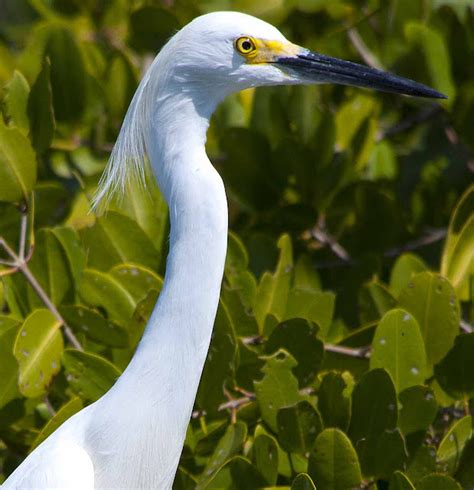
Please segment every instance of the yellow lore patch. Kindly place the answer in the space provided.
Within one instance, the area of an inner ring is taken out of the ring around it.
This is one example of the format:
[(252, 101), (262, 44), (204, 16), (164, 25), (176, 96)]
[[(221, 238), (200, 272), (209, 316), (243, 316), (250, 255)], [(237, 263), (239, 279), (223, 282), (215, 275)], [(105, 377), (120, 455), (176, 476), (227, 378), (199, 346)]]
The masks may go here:
[(252, 64), (267, 63), (275, 62), (279, 57), (294, 57), (302, 51), (301, 47), (290, 42), (274, 41), (270, 40), (256, 39), (248, 36), (244, 36), (237, 39), (235, 43), (235, 47), (238, 53), (246, 59), (248, 63)]

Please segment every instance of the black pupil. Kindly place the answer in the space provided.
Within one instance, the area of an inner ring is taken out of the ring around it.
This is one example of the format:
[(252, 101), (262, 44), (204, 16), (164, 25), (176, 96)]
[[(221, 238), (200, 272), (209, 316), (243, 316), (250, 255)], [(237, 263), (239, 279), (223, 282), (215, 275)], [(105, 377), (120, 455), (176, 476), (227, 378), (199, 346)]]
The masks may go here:
[(251, 45), (250, 41), (246, 40), (247, 41), (243, 41), (242, 46), (243, 50), (248, 51), (250, 51), (252, 48), (252, 43)]

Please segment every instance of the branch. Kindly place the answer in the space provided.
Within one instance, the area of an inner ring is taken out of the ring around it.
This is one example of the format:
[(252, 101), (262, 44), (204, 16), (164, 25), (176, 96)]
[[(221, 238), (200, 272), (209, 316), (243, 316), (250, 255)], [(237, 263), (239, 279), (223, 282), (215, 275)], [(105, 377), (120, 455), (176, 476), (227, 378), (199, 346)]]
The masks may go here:
[(344, 346), (329, 344), (325, 344), (325, 350), (329, 352), (345, 355), (357, 358), (366, 359), (370, 358), (370, 350), (371, 350), (370, 346), (363, 347), (359, 348), (353, 348)]
[(369, 49), (360, 36), (358, 32), (355, 27), (353, 27), (348, 29), (347, 34), (349, 39), (356, 50), (366, 64), (374, 68), (379, 69), (379, 70), (384, 68), (372, 52)]
[[(16, 271), (20, 271), (24, 276), (38, 296), (55, 317), (59, 321), (63, 327), (65, 336), (75, 348), (82, 351), (82, 346), (70, 328), (62, 317), (54, 304), (32, 273), (28, 266), (27, 261), (20, 256), (24, 256), (24, 250), (20, 250), (20, 254), (18, 255), (12, 250), (3, 237), (0, 237), (0, 245), (10, 257), (13, 261), (8, 265), (13, 267)], [(13, 269), (4, 272), (12, 273)], [(23, 240), (23, 247), (25, 242)]]

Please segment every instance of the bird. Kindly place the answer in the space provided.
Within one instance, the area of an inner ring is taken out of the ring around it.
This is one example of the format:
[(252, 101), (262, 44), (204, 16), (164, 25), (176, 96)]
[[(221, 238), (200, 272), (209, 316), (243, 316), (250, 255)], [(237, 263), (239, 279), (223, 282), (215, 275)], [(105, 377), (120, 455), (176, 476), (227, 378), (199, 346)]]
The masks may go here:
[(285, 85), (335, 83), (414, 96), (442, 99), (445, 95), (420, 83), (366, 66), (328, 56), (299, 46), (291, 42), (275, 27), (253, 16), (236, 12), (214, 12), (197, 17), (179, 31), (165, 44), (144, 75), (130, 104), (106, 169), (100, 181), (94, 205), (106, 204), (112, 195), (123, 195), (128, 181), (133, 178), (143, 181), (146, 163), (150, 165), (159, 187), (168, 204), (170, 221), (170, 241), (163, 287), (140, 342), (129, 364), (113, 386), (102, 397), (67, 420), (28, 456), (3, 484), (3, 489), (171, 489), (178, 465), (211, 337), (218, 304), (226, 254), (228, 225), (226, 193), (222, 179), (211, 163), (205, 152), (206, 133), (211, 116), (218, 104), (228, 95), (251, 87)]

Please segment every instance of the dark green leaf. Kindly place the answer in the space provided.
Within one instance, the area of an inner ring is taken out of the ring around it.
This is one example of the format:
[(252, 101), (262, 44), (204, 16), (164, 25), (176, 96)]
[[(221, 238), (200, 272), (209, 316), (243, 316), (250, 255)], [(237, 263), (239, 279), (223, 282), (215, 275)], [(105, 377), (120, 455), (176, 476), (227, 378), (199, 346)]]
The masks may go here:
[(337, 429), (326, 429), (320, 434), (316, 440), (314, 448), (310, 455), (308, 466), (308, 472), (312, 480), (317, 482), (318, 490), (346, 490), (352, 488), (357, 488), (361, 482), (361, 474), (356, 452), (352, 446), (350, 441), (345, 434)]
[(324, 422), (324, 427), (333, 427), (338, 428), (344, 431), (348, 428), (351, 411), (351, 400), (347, 383), (343, 376), (336, 372), (329, 372), (323, 378), (318, 393), (318, 407)]
[(304, 473), (300, 473), (293, 481), (291, 488), (291, 490), (316, 490), (316, 488), (310, 476)]
[(278, 447), (276, 442), (272, 437), (265, 434), (261, 434), (255, 438), (253, 446), (253, 458), (257, 469), (265, 479), (268, 485), (275, 485), (277, 480), (278, 472)]
[(453, 424), (443, 438), (439, 445), (437, 453), (437, 459), (440, 464), (443, 471), (450, 474), (454, 474), (460, 462), (462, 453), (467, 443), (471, 438), (473, 433), (472, 426), (472, 418), (470, 415), (464, 417)]
[(389, 490), (415, 490), (415, 488), (405, 474), (399, 471), (395, 471), (392, 476), (390, 480)]
[(446, 475), (438, 474), (432, 474), (424, 477), (420, 481), (416, 486), (417, 490), (462, 490), (460, 485), (455, 480), (450, 477)]
[(474, 373), (474, 333), (468, 334), (460, 334), (456, 339), (453, 347), (435, 368), (435, 375), (439, 383), (444, 390), (452, 396), (458, 399), (474, 397), (474, 376), (471, 374)]
[(292, 452), (305, 454), (311, 450), (317, 436), (322, 431), (322, 421), (319, 413), (308, 401), (302, 401), (292, 406), (281, 408), (277, 414), (277, 419), (278, 439), (282, 447), (288, 452)]
[(111, 362), (100, 356), (92, 353), (79, 351), (74, 349), (66, 349), (63, 354), (62, 358), (62, 362), (66, 371), (69, 384), (76, 394), (84, 400), (94, 401), (101, 397), (113, 384), (120, 375), (120, 371)]
[(39, 154), (49, 148), (53, 139), (55, 128), (55, 123), (52, 97), (51, 78), (51, 68), (49, 59), (45, 59), (41, 70), (36, 80), (32, 86), (28, 101), (28, 111), (30, 132), (30, 136), (34, 147)]
[(430, 425), (434, 420), (436, 416), (438, 407), (435, 397), (431, 389), (425, 386), (413, 386), (406, 389), (399, 394), (400, 407), (398, 425), (402, 432), (406, 435), (414, 432), (427, 430)]

